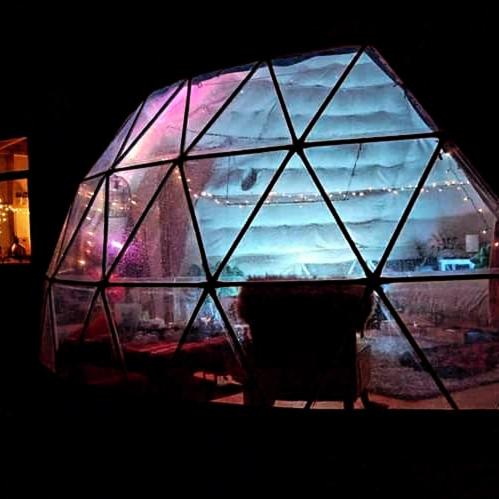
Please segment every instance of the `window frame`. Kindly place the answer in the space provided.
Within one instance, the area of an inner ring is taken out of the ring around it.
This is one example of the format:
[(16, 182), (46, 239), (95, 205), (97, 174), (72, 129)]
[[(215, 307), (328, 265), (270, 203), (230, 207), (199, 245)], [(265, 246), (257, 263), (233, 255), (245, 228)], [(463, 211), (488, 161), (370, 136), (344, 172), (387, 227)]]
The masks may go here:
[[(30, 158), (28, 142), (28, 137), (24, 136), (19, 136), (17, 137), (0, 137), (0, 143), (4, 141), (11, 141), (23, 140), (26, 142), (28, 161), (28, 168), (21, 170), (14, 170), (4, 171), (0, 170), (0, 184), (4, 182), (20, 180), (26, 180), (28, 193), (28, 203), (30, 203), (30, 195), (31, 187), (29, 158)], [(32, 242), (31, 219), (31, 211), (29, 211), (28, 216), (29, 231), (30, 253), (24, 261), (16, 261), (4, 262), (4, 258), (0, 258), (0, 267), (7, 266), (24, 266), (32, 264)], [(8, 148), (11, 145), (7, 145)]]

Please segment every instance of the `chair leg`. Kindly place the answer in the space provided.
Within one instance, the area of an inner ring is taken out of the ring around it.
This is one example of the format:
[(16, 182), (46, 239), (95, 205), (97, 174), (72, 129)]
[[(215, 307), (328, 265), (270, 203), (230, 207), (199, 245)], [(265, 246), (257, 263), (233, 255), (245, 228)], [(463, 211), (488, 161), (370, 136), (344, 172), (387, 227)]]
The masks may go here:
[(347, 410), (353, 410), (354, 408), (354, 401), (351, 399), (346, 399), (343, 401), (344, 409)]
[(365, 390), (361, 392), (360, 397), (363, 405), (365, 409), (366, 409), (370, 408), (371, 402), (369, 399), (368, 393), (367, 390)]
[(363, 405), (365, 409), (388, 409), (388, 405), (382, 403), (376, 402), (369, 400), (368, 392), (369, 391), (365, 390), (361, 392), (360, 397)]

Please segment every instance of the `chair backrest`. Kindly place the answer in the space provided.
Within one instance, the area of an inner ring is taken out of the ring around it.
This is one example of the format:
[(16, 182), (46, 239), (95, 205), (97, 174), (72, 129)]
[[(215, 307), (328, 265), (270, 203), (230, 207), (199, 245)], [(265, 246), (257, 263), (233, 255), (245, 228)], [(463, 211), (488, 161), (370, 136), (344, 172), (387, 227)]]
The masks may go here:
[(362, 329), (372, 310), (372, 298), (363, 285), (299, 283), (294, 284), (275, 282), (263, 285), (248, 285), (243, 287), (238, 298), (239, 315), (249, 324), (253, 341), (253, 354), (256, 365), (268, 367), (327, 365), (345, 356), (351, 357), (352, 351), (355, 347), (355, 332)]

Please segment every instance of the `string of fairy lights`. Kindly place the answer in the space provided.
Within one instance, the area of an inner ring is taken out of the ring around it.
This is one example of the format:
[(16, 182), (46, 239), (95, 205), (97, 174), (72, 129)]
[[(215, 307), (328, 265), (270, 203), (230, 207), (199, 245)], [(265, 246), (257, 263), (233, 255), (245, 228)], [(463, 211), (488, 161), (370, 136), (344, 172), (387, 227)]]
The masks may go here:
[[(451, 191), (461, 191), (463, 203), (469, 203), (481, 221), (481, 234), (487, 234), (490, 229), (483, 208), (479, 206), (475, 196), (469, 192), (471, 182), (463, 179), (454, 169), (449, 167), (445, 171), (448, 177), (442, 182), (427, 182), (420, 190), (421, 194), (436, 192), (440, 193)], [(404, 186), (375, 188), (371, 186), (362, 189), (331, 192), (326, 193), (333, 203), (350, 201), (354, 198), (361, 198), (373, 195), (388, 194), (396, 196), (406, 192), (410, 193), (416, 189), (417, 185), (409, 184)], [(264, 203), (275, 205), (297, 205), (301, 207), (309, 203), (323, 202), (322, 194), (318, 193), (279, 193), (271, 191)], [(242, 209), (254, 206), (259, 197), (255, 194), (255, 201), (246, 200), (229, 199), (227, 195), (220, 195), (204, 190), (193, 195), (195, 199), (202, 198), (206, 201), (219, 205), (237, 207)], [(451, 157), (450, 153), (444, 153), (442, 157)]]
[[(421, 194), (442, 193), (452, 191), (459, 192), (463, 203), (469, 203), (481, 221), (481, 233), (485, 236), (490, 230), (483, 207), (479, 206), (469, 179), (463, 180), (463, 173), (459, 174), (453, 167), (445, 168), (446, 179), (438, 182), (427, 181), (420, 191)], [(344, 202), (376, 195), (387, 195), (398, 196), (405, 193), (412, 193), (417, 187), (416, 183), (402, 186), (376, 188), (372, 186), (362, 189), (351, 190), (349, 181), (347, 190), (326, 193), (333, 203)], [(137, 205), (139, 201), (136, 195), (130, 191), (129, 185), (122, 177), (114, 176), (110, 191), (110, 209), (114, 216), (126, 216), (132, 205)], [(247, 209), (253, 209), (260, 195), (253, 195), (254, 199), (250, 199), (246, 194), (242, 200), (234, 196), (230, 196), (227, 188), (225, 194), (215, 194), (207, 190), (196, 192), (190, 186), (188, 189), (195, 201), (202, 199), (205, 202), (211, 202), (217, 205)], [(296, 205), (300, 208), (312, 203), (322, 203), (323, 199), (321, 193), (282, 193), (271, 191), (263, 203), (269, 205)], [(103, 213), (102, 207), (98, 206), (88, 212), (86, 218), (87, 223), (84, 244), (84, 254), (88, 257), (92, 255), (95, 244), (95, 232), (87, 229), (96, 221), (95, 216), (101, 217)], [(94, 195), (94, 191), (90, 189), (80, 188), (77, 195), (85, 197), (87, 204)], [(0, 221), (6, 221), (5, 210), (16, 210), (0, 203)], [(110, 245), (119, 251), (123, 246), (124, 242), (111, 240)], [(172, 176), (177, 182), (181, 182), (181, 175), (177, 170)], [(78, 264), (83, 267), (87, 264), (85, 257), (77, 260)], [(446, 152), (441, 155), (439, 159), (450, 158), (451, 154)], [(193, 181), (187, 175), (186, 180), (189, 185)], [(126, 195), (119, 196), (121, 190), (126, 190)]]
[(15, 207), (10, 203), (7, 202), (0, 198), (0, 234), (2, 234), (6, 226), (10, 226), (11, 222), (8, 214), (25, 213), (29, 216), (29, 207)]

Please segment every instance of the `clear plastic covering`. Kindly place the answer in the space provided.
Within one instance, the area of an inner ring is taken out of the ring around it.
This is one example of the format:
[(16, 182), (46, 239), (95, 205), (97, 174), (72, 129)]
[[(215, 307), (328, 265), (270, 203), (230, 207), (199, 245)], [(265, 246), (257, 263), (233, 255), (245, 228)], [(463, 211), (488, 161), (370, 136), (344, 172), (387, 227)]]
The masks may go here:
[(73, 380), (87, 383), (116, 384), (157, 392), (174, 400), (301, 407), (497, 408), (499, 324), (499, 287), (495, 271), (499, 264), (498, 201), (455, 147), (441, 142), (439, 132), (395, 74), (374, 50), (340, 49), (235, 68), (181, 82), (152, 93), (127, 122), (76, 193), (50, 266), (40, 357), (48, 367)]
[(499, 261), (491, 257), (491, 249), (496, 252), (497, 238), (494, 234), (497, 221), (497, 205), (477, 183), (470, 171), (457, 155), (450, 152), (442, 152), (435, 163), (402, 230), (384, 269), (386, 275), (405, 273), (420, 274), (425, 273), (440, 274), (473, 272), (496, 271)]

